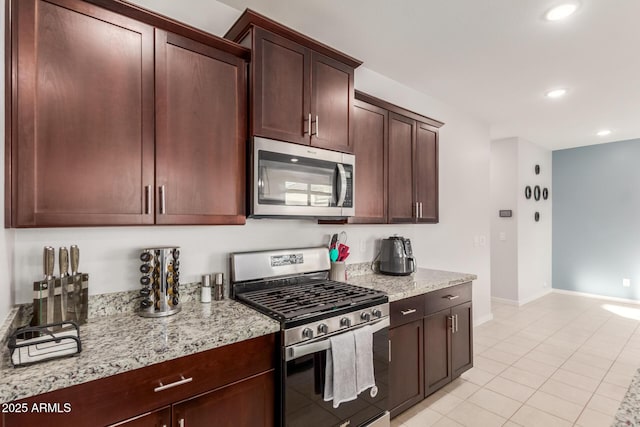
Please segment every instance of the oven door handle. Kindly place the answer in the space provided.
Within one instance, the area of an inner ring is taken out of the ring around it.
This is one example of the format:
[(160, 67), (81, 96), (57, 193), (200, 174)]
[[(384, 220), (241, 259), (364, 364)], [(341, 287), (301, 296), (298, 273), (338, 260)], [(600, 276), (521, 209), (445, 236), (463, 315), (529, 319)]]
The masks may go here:
[[(302, 357), (311, 354), (329, 349), (331, 346), (329, 338), (307, 344), (299, 344), (285, 349), (285, 360), (288, 361)], [(372, 333), (375, 333), (385, 328), (389, 327), (390, 323), (389, 316), (379, 321), (370, 325), (372, 329)], [(355, 328), (354, 330), (360, 328)]]

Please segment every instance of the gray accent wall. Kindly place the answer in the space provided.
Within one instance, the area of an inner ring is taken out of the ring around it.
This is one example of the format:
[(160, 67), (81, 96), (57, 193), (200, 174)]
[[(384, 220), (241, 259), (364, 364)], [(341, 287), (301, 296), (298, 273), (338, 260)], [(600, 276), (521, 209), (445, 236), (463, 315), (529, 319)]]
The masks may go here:
[[(607, 296), (640, 300), (640, 139), (556, 151), (553, 152), (553, 184), (550, 192), (553, 200), (553, 288), (589, 293)], [(622, 287), (623, 277), (631, 280), (631, 287)]]

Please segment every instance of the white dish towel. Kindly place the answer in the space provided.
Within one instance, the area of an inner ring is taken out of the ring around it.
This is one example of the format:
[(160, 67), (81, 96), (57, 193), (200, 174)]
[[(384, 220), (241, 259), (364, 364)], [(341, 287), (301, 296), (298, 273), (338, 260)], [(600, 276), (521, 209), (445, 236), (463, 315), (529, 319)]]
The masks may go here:
[(355, 400), (359, 393), (375, 385), (375, 381), (373, 361), (373, 334), (370, 326), (366, 326), (354, 331), (340, 334), (330, 338), (331, 348), (327, 349), (326, 359), (324, 397), (325, 401), (333, 400), (333, 407), (337, 408), (341, 403)]
[(356, 400), (358, 394), (356, 380), (356, 363), (355, 338), (353, 332), (347, 332), (330, 338), (331, 348), (327, 349), (326, 360), (324, 398), (325, 401), (333, 400), (333, 407), (337, 409), (340, 403)]
[(354, 331), (355, 339), (356, 365), (356, 382), (358, 394), (376, 385), (375, 382), (373, 358), (373, 334), (371, 326), (365, 326)]

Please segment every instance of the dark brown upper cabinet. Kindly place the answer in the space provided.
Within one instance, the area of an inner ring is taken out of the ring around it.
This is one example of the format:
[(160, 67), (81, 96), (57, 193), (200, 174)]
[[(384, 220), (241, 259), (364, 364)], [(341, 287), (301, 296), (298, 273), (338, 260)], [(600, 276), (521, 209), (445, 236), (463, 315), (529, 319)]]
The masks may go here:
[[(117, 0), (11, 0), (9, 4), (6, 68), (5, 223), (7, 227), (34, 227), (103, 225), (244, 223), (244, 148), (246, 137), (246, 103), (245, 62), (251, 53), (245, 48)], [(154, 45), (154, 30), (158, 36)]]
[(252, 60), (250, 68), (251, 101), (250, 130), (252, 135), (319, 147), (344, 152), (353, 153), (352, 127), (354, 92), (354, 70), (361, 62), (256, 13), (247, 9), (227, 33), (225, 37), (252, 49)]
[(438, 209), (438, 132), (443, 123), (412, 112), (361, 92), (355, 91), (353, 130), (354, 152), (356, 156), (355, 187), (355, 216), (344, 220), (333, 221), (321, 220), (320, 223), (435, 223), (439, 222)]
[(233, 55), (190, 39), (160, 30), (156, 30), (156, 159), (155, 180), (157, 189), (156, 224), (245, 224), (245, 174), (246, 100), (245, 61)]

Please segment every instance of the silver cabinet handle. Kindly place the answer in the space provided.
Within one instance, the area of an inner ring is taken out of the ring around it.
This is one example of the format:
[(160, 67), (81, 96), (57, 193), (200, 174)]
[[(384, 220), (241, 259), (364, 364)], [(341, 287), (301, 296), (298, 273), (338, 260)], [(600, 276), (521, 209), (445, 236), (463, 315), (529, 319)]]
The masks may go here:
[(419, 218), (422, 219), (423, 217), (423, 203), (421, 202), (419, 202)]
[(307, 123), (307, 130), (305, 133), (303, 130), (303, 136), (304, 134), (311, 135), (311, 113), (308, 114), (308, 118), (307, 120), (303, 120), (303, 122), (306, 121)]
[(448, 295), (443, 297), (444, 298), (446, 298), (451, 301), (451, 300), (455, 300), (455, 299), (459, 298), (459, 295)]
[(160, 199), (160, 214), (166, 214), (166, 200), (165, 193), (166, 193), (165, 189), (165, 185), (163, 185), (159, 187)]
[(403, 316), (411, 314), (416, 312), (418, 310), (414, 309), (410, 309), (406, 310), (401, 310), (401, 313)]
[(316, 126), (316, 130), (315, 134), (316, 138), (319, 138), (319, 117), (320, 116), (316, 115), (316, 121), (315, 119)]
[(392, 360), (392, 345), (391, 340), (388, 340), (388, 360), (390, 364)]
[(146, 185), (145, 188), (146, 203), (145, 210), (145, 214), (149, 214), (151, 213), (152, 195), (152, 189), (151, 185)]
[(451, 317), (447, 317), (447, 319), (451, 320), (451, 325), (450, 327), (451, 333), (455, 333), (455, 323), (454, 316), (449, 316)]
[(419, 218), (419, 203), (417, 202), (415, 202), (415, 217), (418, 218)]
[(180, 427), (184, 427), (185, 425), (185, 423), (183, 418), (182, 418), (178, 420), (178, 426)]
[(456, 314), (455, 317), (455, 332), (458, 332), (459, 328), (458, 327), (459, 323), (458, 325), (459, 318), (458, 320), (458, 314)]
[(175, 382), (164, 385), (160, 381), (160, 386), (154, 388), (154, 392), (158, 392), (178, 386), (191, 382), (193, 379), (192, 377), (186, 378), (185, 379), (182, 375), (180, 380), (179, 380)]

